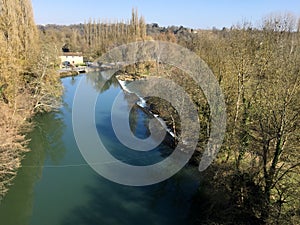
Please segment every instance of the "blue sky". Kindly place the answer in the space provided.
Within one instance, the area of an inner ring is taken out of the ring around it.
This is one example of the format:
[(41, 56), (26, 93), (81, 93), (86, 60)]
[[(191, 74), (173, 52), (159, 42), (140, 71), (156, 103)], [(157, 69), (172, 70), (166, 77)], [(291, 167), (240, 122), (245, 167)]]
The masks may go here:
[(186, 0), (182, 1), (176, 0), (148, 0), (150, 1), (142, 0), (74, 0), (32, 0), (36, 23), (41, 24), (48, 24), (52, 23), (61, 24), (69, 24), (82, 23), (90, 18), (101, 19), (129, 19), (131, 14), (132, 7), (138, 8), (139, 13), (145, 17), (147, 23), (151, 23), (155, 22), (162, 26), (177, 25), (181, 25), (193, 28), (211, 28), (214, 26), (218, 28), (228, 27), (244, 20), (252, 21), (254, 24), (263, 17), (271, 13), (290, 12), (300, 17), (300, 0), (204, 0)]

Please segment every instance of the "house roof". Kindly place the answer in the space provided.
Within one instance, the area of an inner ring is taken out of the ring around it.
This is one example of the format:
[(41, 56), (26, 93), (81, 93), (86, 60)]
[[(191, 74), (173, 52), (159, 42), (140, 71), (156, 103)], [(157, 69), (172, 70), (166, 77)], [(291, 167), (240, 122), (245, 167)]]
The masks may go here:
[(83, 52), (64, 52), (60, 55), (65, 56), (83, 56), (82, 53)]

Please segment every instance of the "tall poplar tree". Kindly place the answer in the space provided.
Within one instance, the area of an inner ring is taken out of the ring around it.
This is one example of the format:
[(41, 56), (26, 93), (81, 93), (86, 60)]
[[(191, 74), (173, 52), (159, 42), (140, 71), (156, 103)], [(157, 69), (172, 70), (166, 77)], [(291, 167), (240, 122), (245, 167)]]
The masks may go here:
[(41, 43), (34, 20), (31, 2), (30, 0), (0, 0), (0, 99), (0, 198), (6, 192), (20, 165), (22, 154), (26, 149), (24, 136), (19, 134), (23, 126), (26, 119), (31, 116), (33, 112), (49, 110), (56, 106), (61, 94), (61, 85), (59, 81), (59, 77), (52, 65), (56, 62), (56, 57), (52, 50), (53, 48)]

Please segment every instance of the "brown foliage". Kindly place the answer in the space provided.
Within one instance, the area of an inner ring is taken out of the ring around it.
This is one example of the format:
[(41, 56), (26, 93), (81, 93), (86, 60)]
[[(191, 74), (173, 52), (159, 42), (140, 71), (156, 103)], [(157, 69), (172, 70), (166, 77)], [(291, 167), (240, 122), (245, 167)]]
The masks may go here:
[[(0, 180), (0, 201), (3, 196), (8, 190), (8, 186), (11, 184), (12, 180), (16, 174), (17, 169), (21, 166), (21, 154), (27, 151), (26, 146), (27, 141), (25, 140), (25, 136), (20, 134), (20, 127), (25, 127), (26, 125), (24, 118), (26, 118), (26, 114), (22, 113), (25, 111), (14, 112), (12, 108), (0, 101), (0, 112), (1, 110), (0, 119)], [(26, 109), (25, 112), (29, 112)]]
[(21, 1), (15, 0), (8, 1), (0, 0), (0, 79), (0, 158), (0, 197), (3, 196), (21, 164), (22, 153), (26, 150), (26, 143), (24, 135), (19, 134), (23, 131), (26, 119), (38, 111), (51, 110), (56, 104), (52, 103), (57, 101), (61, 92), (61, 88), (58, 77), (53, 71), (54, 68), (50, 66), (53, 62), (55, 58), (51, 52), (47, 53), (51, 48), (46, 49), (41, 45), (36, 27), (34, 21), (31, 4), (31, 0), (25, 0)]

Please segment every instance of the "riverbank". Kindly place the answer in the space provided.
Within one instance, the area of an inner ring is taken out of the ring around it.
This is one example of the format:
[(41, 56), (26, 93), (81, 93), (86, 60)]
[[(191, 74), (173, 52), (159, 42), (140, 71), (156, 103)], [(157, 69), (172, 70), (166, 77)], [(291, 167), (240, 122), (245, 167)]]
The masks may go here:
[[(121, 71), (118, 72), (116, 76), (119, 81), (124, 85), (133, 81), (154, 77), (159, 78), (169, 79), (181, 86), (190, 97), (190, 98), (198, 108), (198, 114), (200, 127), (204, 129), (199, 134), (198, 144), (192, 157), (189, 162), (190, 165), (198, 166), (205, 144), (207, 141), (207, 130), (209, 126), (209, 108), (207, 104), (206, 99), (202, 92), (192, 78), (180, 70), (178, 68), (166, 65), (160, 65), (160, 68), (157, 68), (157, 65), (152, 63), (147, 66), (138, 65), (136, 69), (130, 67), (126, 67)], [(143, 101), (143, 109), (146, 110), (156, 117), (161, 119), (166, 127), (169, 135), (173, 141), (171, 147), (178, 144), (178, 140), (181, 136), (181, 120), (178, 113), (171, 103), (163, 99), (155, 97), (146, 97)], [(196, 134), (190, 133), (187, 138)]]
[[(147, 79), (146, 75), (135, 76), (128, 74), (120, 74), (116, 76), (116, 78), (119, 83), (122, 90), (126, 92), (127, 93), (136, 95), (139, 99), (139, 100), (136, 104), (136, 106), (152, 117), (157, 119), (160, 123), (162, 127), (166, 130), (167, 134), (165, 140), (164, 140), (171, 148), (176, 147), (178, 140), (178, 136), (176, 135), (180, 133), (180, 130), (176, 130), (176, 126), (174, 125), (175, 121), (173, 121), (165, 115), (162, 113), (162, 109), (160, 106), (160, 104), (153, 99), (149, 98), (143, 98), (138, 95), (138, 94), (133, 92), (127, 88), (127, 82), (131, 82), (138, 79), (140, 80), (143, 79)], [(172, 114), (167, 116), (172, 117)]]
[(72, 77), (85, 73), (100, 71), (104, 71), (114, 69), (117, 65), (113, 63), (109, 64), (102, 64), (99, 66), (90, 65), (88, 66), (83, 66), (71, 68), (65, 68), (58, 70), (58, 71), (60, 78), (71, 77)]
[(23, 108), (23, 110), (15, 110), (2, 102), (0, 102), (0, 112), (1, 110), (0, 119), (0, 204), (2, 199), (8, 191), (10, 186), (13, 182), (18, 170), (21, 166), (21, 162), (24, 156), (25, 151), (26, 152), (30, 150), (27, 147), (28, 141), (27, 141), (24, 133), (30, 129), (29, 125), (26, 119), (30, 118), (31, 114), (29, 109)]
[(31, 122), (33, 117), (38, 113), (49, 112), (56, 109), (61, 106), (61, 98), (63, 89), (59, 79), (58, 73), (54, 70), (49, 69), (45, 72), (40, 74), (38, 70), (35, 74), (29, 74), (32, 76), (37, 76), (35, 83), (22, 73), (17, 75), (25, 77), (28, 81), (27, 83), (23, 80), (18, 83), (19, 86), (15, 87), (15, 83), (8, 82), (6, 90), (4, 89), (2, 94), (7, 97), (6, 101), (0, 99), (0, 109), (1, 113), (0, 118), (0, 203), (14, 182), (14, 180), (21, 166), (21, 162), (23, 159), (26, 152), (31, 151), (28, 147), (29, 141), (26, 135), (36, 125)]
[[(65, 90), (63, 97), (64, 103), (58, 112), (48, 113), (35, 117), (34, 121), (37, 125), (28, 135), (31, 139), (29, 147), (31, 151), (27, 153), (17, 176), (0, 206), (0, 224), (24, 225), (101, 224), (130, 224), (141, 223), (148, 225), (155, 223), (158, 225), (169, 224), (179, 225), (188, 223), (189, 210), (192, 197), (195, 193), (198, 185), (197, 172), (196, 168), (186, 167), (181, 170), (174, 176), (163, 182), (145, 187), (137, 187), (118, 184), (110, 181), (96, 174), (94, 170), (87, 164), (77, 146), (72, 127), (72, 113), (70, 109), (79, 84), (86, 84), (85, 88), (95, 88), (95, 84), (106, 81), (106, 73), (102, 73), (103, 79), (97, 79), (99, 75), (95, 73), (87, 76), (61, 79)], [(96, 114), (95, 118), (99, 135), (105, 144), (111, 151), (112, 155), (126, 163), (139, 166), (151, 165), (162, 161), (172, 153), (172, 149), (162, 143), (156, 150), (142, 153), (138, 151), (132, 151), (118, 142), (109, 118), (111, 114), (111, 106), (116, 96), (120, 94), (124, 97), (124, 106), (128, 107), (128, 94), (122, 91), (116, 80), (107, 82), (108, 87), (104, 90), (99, 92), (99, 99), (102, 104), (96, 104)], [(148, 133), (147, 121), (149, 121), (149, 116), (137, 109), (132, 112), (133, 116), (131, 122), (132, 132), (137, 137), (146, 138)], [(116, 161), (105, 160), (104, 165), (114, 165)], [(174, 204), (175, 199), (181, 204)]]
[(60, 78), (71, 77), (79, 75), (80, 74), (76, 71), (61, 71), (63, 72), (59, 72), (60, 76)]

